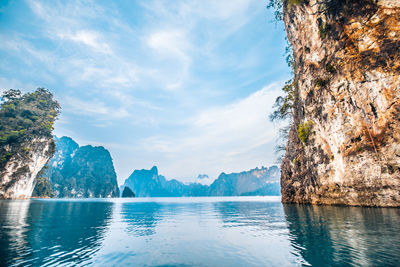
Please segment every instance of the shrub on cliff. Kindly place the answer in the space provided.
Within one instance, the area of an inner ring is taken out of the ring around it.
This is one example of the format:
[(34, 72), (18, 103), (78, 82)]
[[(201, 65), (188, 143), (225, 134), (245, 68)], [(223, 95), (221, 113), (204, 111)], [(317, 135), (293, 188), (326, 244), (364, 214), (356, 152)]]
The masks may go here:
[(4, 166), (13, 155), (18, 152), (25, 153), (29, 153), (29, 147), (20, 148), (19, 145), (36, 137), (52, 137), (53, 124), (60, 112), (60, 105), (53, 97), (52, 93), (46, 89), (42, 88), (38, 88), (37, 90), (31, 93), (22, 94), (20, 90), (11, 89), (4, 92), (1, 97), (0, 112), (0, 168)]
[(309, 136), (311, 132), (312, 127), (314, 123), (311, 121), (306, 121), (308, 122), (301, 123), (299, 124), (298, 129), (298, 137), (303, 144), (307, 144)]

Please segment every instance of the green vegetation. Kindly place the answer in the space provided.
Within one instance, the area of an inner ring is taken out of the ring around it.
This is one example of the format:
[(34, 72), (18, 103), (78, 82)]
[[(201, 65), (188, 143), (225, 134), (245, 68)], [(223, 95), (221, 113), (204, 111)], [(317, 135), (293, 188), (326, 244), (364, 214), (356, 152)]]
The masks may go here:
[(325, 22), (321, 22), (321, 24), (319, 26), (319, 35), (321, 39), (324, 39), (327, 35), (330, 29), (330, 25)]
[(271, 8), (274, 9), (275, 19), (279, 21), (279, 20), (283, 20), (283, 7), (286, 6), (290, 9), (291, 6), (301, 4), (305, 2), (304, 0), (269, 0), (267, 7), (267, 8)]
[(51, 185), (48, 179), (49, 178), (47, 178), (43, 176), (38, 176), (36, 180), (36, 184), (32, 194), (32, 196), (37, 197), (48, 197), (50, 198), (54, 196)]
[(288, 6), (290, 9), (291, 5), (296, 5), (301, 4), (305, 1), (303, 0), (290, 0), (286, 1), (288, 2)]
[(311, 121), (306, 121), (308, 122), (301, 123), (299, 124), (298, 129), (298, 136), (301, 142), (305, 144), (307, 144), (309, 136), (311, 132), (312, 127), (314, 123)]
[(285, 94), (276, 98), (273, 108), (275, 109), (272, 114), (268, 115), (271, 121), (284, 120), (292, 117), (295, 98), (296, 85), (294, 79), (290, 79), (292, 80), (287, 81), (283, 87), (282, 90)]
[(20, 90), (11, 89), (7, 91), (3, 92), (0, 112), (0, 168), (4, 167), (6, 163), (15, 153), (22, 152), (26, 154), (30, 151), (30, 147), (17, 148), (19, 145), (36, 137), (52, 137), (53, 124), (60, 112), (60, 106), (57, 101), (53, 99), (53, 95), (47, 90), (43, 88), (39, 88), (31, 93), (22, 94)]

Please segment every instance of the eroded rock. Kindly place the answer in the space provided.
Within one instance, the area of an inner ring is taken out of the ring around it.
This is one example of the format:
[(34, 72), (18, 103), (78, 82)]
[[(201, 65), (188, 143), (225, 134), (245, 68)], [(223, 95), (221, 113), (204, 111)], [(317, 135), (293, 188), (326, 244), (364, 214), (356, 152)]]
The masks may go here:
[[(377, 206), (400, 206), (400, 28), (400, 10), (399, 1), (344, 1), (336, 0), (317, 1), (313, 0), (285, 6), (284, 17), (288, 37), (293, 49), (296, 79), (298, 87), (296, 103), (294, 109), (294, 119), (281, 169), (282, 173), (281, 184), (283, 202)], [(298, 135), (299, 125), (308, 121), (313, 122), (307, 143), (300, 141)]]

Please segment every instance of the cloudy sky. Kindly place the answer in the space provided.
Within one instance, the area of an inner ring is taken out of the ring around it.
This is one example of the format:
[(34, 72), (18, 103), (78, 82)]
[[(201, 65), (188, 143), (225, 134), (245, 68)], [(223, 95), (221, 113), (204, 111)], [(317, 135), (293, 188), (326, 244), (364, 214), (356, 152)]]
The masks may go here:
[(155, 164), (167, 178), (176, 178), (186, 182), (191, 181), (200, 173), (204, 173), (215, 179), (220, 172), (237, 172), (275, 163), (274, 147), (278, 127), (267, 120), (274, 100), (279, 94), (281, 85), (291, 76), (284, 60), (285, 38), (282, 24), (273, 22), (273, 12), (266, 8), (267, 2), (262, 0), (201, 0), (181, 1), (177, 0), (115, 1), (60, 1), (2, 0), (0, 4), (0, 89), (18, 88), (24, 91), (31, 91), (40, 86), (50, 89), (62, 106), (62, 113), (55, 126), (55, 135), (60, 136), (70, 136), (80, 144), (102, 145), (110, 150), (120, 183), (135, 169), (151, 168)]

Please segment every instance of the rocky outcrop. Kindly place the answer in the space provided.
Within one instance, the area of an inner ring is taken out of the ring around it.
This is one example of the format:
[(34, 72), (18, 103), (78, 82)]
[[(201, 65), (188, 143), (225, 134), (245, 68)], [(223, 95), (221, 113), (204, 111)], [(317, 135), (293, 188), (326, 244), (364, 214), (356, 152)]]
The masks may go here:
[(153, 166), (150, 170), (134, 170), (132, 174), (125, 180), (124, 185), (125, 187), (129, 187), (134, 193), (138, 197), (176, 197), (184, 195), (184, 189), (186, 186), (182, 183), (176, 180), (166, 180), (164, 176), (159, 175), (157, 167)]
[(60, 111), (60, 107), (57, 101), (53, 97), (50, 91), (43, 88), (39, 88), (31, 93), (22, 94), (20, 90), (11, 89), (3, 92), (1, 97), (0, 122), (0, 198), (9, 198), (14, 199), (30, 197), (34, 188), (35, 178), (52, 156), (55, 150), (54, 142), (52, 137), (53, 125)]
[(121, 197), (124, 198), (134, 198), (135, 196), (135, 195), (132, 191), (128, 186), (125, 186), (122, 192)]
[(296, 84), (293, 120), (281, 169), (281, 190), (283, 202), (377, 206), (400, 206), (400, 36), (400, 2), (392, 0), (369, 1), (365, 0), (346, 1), (340, 0), (284, 1), (284, 19), (288, 38), (293, 48), (295, 82)]
[(55, 137), (56, 147), (56, 152), (50, 161), (44, 174), (44, 176), (48, 177), (55, 197), (60, 198), (72, 198), (93, 197), (97, 198), (114, 197), (119, 197), (119, 191), (116, 174), (111, 156), (108, 150), (103, 147), (83, 146), (80, 147), (71, 137), (64, 137), (59, 138)]
[(52, 138), (35, 138), (30, 141), (17, 145), (20, 147), (12, 149), (19, 152), (13, 154), (13, 156), (9, 159), (4, 167), (0, 172), (0, 198), (5, 198), (20, 199), (29, 198), (31, 195), (35, 185), (35, 178), (52, 156), (54, 152), (54, 143)]

